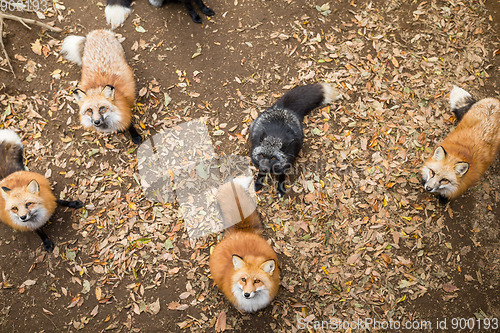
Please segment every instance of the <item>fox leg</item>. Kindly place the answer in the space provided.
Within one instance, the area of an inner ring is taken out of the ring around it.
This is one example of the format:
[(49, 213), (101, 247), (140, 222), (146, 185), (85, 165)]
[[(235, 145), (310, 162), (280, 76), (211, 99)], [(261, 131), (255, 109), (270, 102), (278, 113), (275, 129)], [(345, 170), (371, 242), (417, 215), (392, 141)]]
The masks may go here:
[(442, 205), (446, 205), (448, 203), (449, 199), (444, 196), (440, 195), (438, 195), (438, 199), (440, 204)]
[(266, 177), (267, 174), (259, 172), (259, 173), (255, 182), (254, 187), (254, 188), (256, 192), (261, 190), (263, 186), (263, 182)]
[(202, 0), (194, 0), (194, 1), (197, 5), (202, 11), (205, 15), (209, 16), (213, 16), (215, 13), (213, 10), (205, 5)]
[(142, 142), (142, 138), (140, 134), (137, 131), (134, 125), (132, 124), (131, 124), (128, 130), (131, 135), (132, 139), (132, 140), (135, 144), (139, 144)]
[(195, 23), (202, 23), (202, 19), (201, 18), (195, 11), (191, 3), (191, 0), (181, 0), (188, 12), (192, 19)]
[(48, 252), (50, 253), (52, 252), (54, 248), (54, 244), (53, 243), (49, 238), (41, 229), (34, 230), (39, 236), (42, 240), (44, 249)]
[(284, 174), (280, 174), (278, 177), (278, 184), (277, 193), (281, 198), (286, 192), (286, 175)]
[(60, 206), (78, 209), (83, 207), (83, 203), (79, 200), (70, 201), (62, 200), (56, 200), (57, 204), (62, 205)]

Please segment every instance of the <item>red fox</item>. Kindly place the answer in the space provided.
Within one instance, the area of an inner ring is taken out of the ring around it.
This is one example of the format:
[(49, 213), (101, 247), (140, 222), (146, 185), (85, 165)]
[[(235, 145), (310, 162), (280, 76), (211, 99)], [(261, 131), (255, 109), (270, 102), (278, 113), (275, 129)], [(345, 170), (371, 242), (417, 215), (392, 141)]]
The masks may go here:
[(218, 287), (235, 307), (246, 312), (254, 312), (266, 307), (277, 294), (280, 281), (277, 255), (272, 248), (260, 235), (262, 226), (256, 208), (255, 204), (247, 191), (253, 180), (251, 176), (244, 178), (237, 178), (232, 182), (224, 184), (219, 190), (217, 198), (221, 210), (225, 225), (235, 225), (227, 231), (227, 235), (214, 249), (209, 262), (212, 278)]
[(458, 197), (479, 180), (492, 162), (500, 147), (500, 100), (493, 98), (487, 98), (476, 102), (469, 93), (458, 87), (454, 86), (450, 94), (450, 105), (459, 122), (455, 130), (449, 134), (435, 150), (432, 156), (427, 159), (422, 168), (422, 183), (427, 191), (437, 193), (440, 203), (444, 204), (449, 200)]
[(53, 251), (54, 245), (48, 237), (41, 229), (46, 223), (55, 211), (57, 204), (73, 208), (80, 208), (84, 205), (79, 201), (69, 201), (57, 200), (52, 192), (49, 181), (43, 176), (37, 173), (25, 171), (23, 159), (23, 145), (18, 135), (11, 130), (0, 130), (0, 221), (20, 231), (35, 231), (42, 239), (45, 250), (49, 252)]
[(80, 108), (80, 122), (87, 129), (94, 129), (100, 132), (113, 132), (129, 130), (134, 143), (138, 144), (142, 142), (142, 138), (137, 132), (132, 122), (132, 109), (135, 104), (135, 82), (132, 71), (126, 62), (123, 48), (112, 32), (105, 30), (93, 30), (86, 37), (74, 36), (69, 36), (64, 39), (60, 53), (68, 60), (82, 66), (82, 75), (80, 87), (73, 92)]

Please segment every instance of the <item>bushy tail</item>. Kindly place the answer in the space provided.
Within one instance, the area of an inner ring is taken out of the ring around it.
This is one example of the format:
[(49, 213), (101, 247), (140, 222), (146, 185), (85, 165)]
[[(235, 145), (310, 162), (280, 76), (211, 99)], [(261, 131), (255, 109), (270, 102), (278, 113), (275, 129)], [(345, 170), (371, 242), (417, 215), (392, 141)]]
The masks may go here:
[(61, 50), (61, 54), (65, 59), (81, 66), (82, 64), (82, 59), (86, 38), (84, 37), (71, 35), (65, 38), (62, 44)]
[(467, 112), (477, 101), (465, 90), (454, 85), (452, 90), (450, 94), (450, 106), (456, 117), (459, 122)]
[(340, 95), (333, 87), (326, 83), (317, 83), (315, 84), (305, 85), (296, 87), (285, 94), (274, 106), (279, 108), (291, 110), (298, 116), (301, 121), (309, 112), (321, 105), (325, 105), (331, 103), (339, 98)]
[(17, 134), (13, 131), (4, 129), (5, 130), (0, 130), (0, 180), (15, 172), (24, 170), (23, 145), (21, 140)]
[(111, 24), (113, 28), (122, 25), (125, 20), (130, 15), (131, 11), (130, 7), (131, 7), (132, 0), (108, 0), (105, 12), (106, 19), (108, 24)]
[(262, 225), (256, 207), (256, 203), (249, 192), (249, 188), (253, 183), (253, 177), (239, 177), (221, 186), (218, 191), (217, 199), (224, 222), (225, 226), (231, 231), (243, 231), (256, 233), (260, 233), (262, 229)]

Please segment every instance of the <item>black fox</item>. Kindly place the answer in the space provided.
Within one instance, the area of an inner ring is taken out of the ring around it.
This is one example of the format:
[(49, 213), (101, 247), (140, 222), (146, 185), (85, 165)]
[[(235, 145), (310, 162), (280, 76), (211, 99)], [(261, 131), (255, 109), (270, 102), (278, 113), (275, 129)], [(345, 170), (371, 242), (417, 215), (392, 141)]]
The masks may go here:
[(281, 197), (286, 192), (285, 181), (287, 170), (291, 168), (303, 145), (303, 134), (302, 121), (307, 114), (318, 106), (328, 104), (337, 99), (339, 95), (334, 88), (325, 82), (297, 87), (288, 92), (276, 103), (257, 117), (250, 127), (250, 139), (251, 147), (250, 151), (252, 162), (260, 169), (255, 184), (255, 191), (262, 189), (264, 179), (269, 172), (278, 176), (278, 187), (277, 192)]
[[(133, 0), (107, 0), (107, 5), (105, 11), (107, 22), (113, 26), (113, 27), (120, 26), (130, 14), (131, 10), (130, 8)], [(216, 13), (213, 10), (205, 5), (202, 0), (149, 0), (150, 4), (156, 7), (160, 7), (167, 2), (182, 2), (195, 23), (202, 23), (202, 19), (196, 12), (193, 7), (192, 2), (194, 1), (204, 14), (208, 16), (212, 16)]]

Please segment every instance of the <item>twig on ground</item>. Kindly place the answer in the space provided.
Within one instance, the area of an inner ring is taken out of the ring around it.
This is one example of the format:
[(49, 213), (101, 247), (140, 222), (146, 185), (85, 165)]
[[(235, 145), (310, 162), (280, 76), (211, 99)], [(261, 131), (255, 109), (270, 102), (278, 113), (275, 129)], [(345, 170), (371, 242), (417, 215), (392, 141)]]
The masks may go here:
[(2, 48), (4, 54), (11, 71), (15, 78), (16, 77), (8, 55), (3, 42), (3, 29), (4, 19), (8, 19), (17, 21), (23, 24), (27, 28), (31, 30), (31, 27), (26, 24), (28, 23), (37, 25), (49, 30), (53, 31), (58, 32), (62, 31), (62, 29), (56, 27), (52, 27), (46, 24), (36, 20), (23, 18), (13, 15), (11, 15), (0, 12), (0, 44)]

